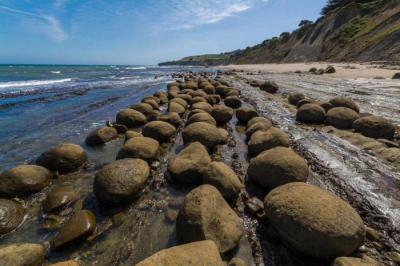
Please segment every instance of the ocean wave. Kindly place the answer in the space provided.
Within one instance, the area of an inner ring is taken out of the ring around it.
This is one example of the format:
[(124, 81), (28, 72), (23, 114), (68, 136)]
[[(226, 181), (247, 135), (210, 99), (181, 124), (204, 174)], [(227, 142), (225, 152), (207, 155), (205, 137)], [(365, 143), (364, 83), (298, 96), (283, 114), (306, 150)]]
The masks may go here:
[(143, 66), (139, 66), (141, 67), (127, 67), (124, 69), (135, 70), (146, 70), (147, 68)]
[(71, 77), (66, 79), (50, 80), (36, 80), (20, 81), (4, 82), (0, 82), (0, 88), (23, 87), (36, 86), (42, 85), (46, 85), (58, 83), (62, 83), (72, 81)]
[(51, 71), (51, 73), (56, 74), (61, 74), (61, 71)]

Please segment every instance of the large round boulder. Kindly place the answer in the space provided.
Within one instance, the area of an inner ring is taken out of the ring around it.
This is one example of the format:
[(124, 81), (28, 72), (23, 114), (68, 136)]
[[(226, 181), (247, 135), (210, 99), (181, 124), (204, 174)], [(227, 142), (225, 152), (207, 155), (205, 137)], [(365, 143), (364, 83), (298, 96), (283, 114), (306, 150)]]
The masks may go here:
[(186, 109), (180, 104), (176, 102), (170, 102), (168, 105), (168, 112), (173, 112), (177, 113), (181, 116), (185, 113)]
[(124, 159), (122, 160), (118, 160), (105, 166), (97, 173), (94, 181), (93, 190), (98, 200), (103, 203), (112, 205), (130, 202), (134, 198), (137, 196), (148, 180), (150, 173), (150, 169), (146, 161), (139, 159)]
[(316, 101), (312, 99), (306, 98), (304, 99), (303, 99), (299, 101), (298, 101), (297, 105), (297, 109), (301, 108), (303, 105), (310, 104), (316, 104)]
[(62, 185), (52, 189), (48, 194), (46, 198), (43, 202), (42, 205), (42, 209), (44, 213), (47, 213), (56, 212), (64, 208), (65, 207), (70, 205), (75, 202), (79, 199), (79, 197), (75, 191), (71, 186)]
[(271, 128), (265, 131), (260, 130), (251, 135), (250, 141), (248, 143), (248, 150), (250, 155), (255, 156), (266, 150), (274, 148), (280, 146), (285, 147), (289, 147), (290, 141), (289, 136), (283, 131), (275, 127), (271, 127)]
[(127, 141), (117, 155), (117, 159), (133, 158), (146, 160), (147, 161), (151, 161), (155, 159), (158, 154), (159, 146), (160, 146), (158, 141), (152, 138), (144, 137), (136, 137)]
[(305, 99), (305, 98), (304, 94), (300, 93), (290, 93), (288, 97), (288, 100), (290, 104), (297, 106), (298, 102), (301, 100)]
[(173, 179), (186, 184), (200, 184), (202, 181), (202, 171), (204, 167), (211, 163), (211, 159), (206, 148), (202, 144), (198, 142), (194, 142), (189, 145), (185, 148), (177, 155), (171, 158), (168, 164), (168, 170), (170, 174)]
[(220, 252), (223, 253), (230, 251), (238, 245), (239, 241), (243, 235), (243, 231), (240, 218), (237, 215), (226, 202), (219, 191), (213, 186), (207, 185), (203, 185), (194, 189), (186, 196), (177, 218), (176, 225), (176, 233), (179, 240), (185, 243), (207, 240), (213, 240), (216, 244)]
[[(197, 113), (191, 116), (190, 117), (187, 122), (187, 126), (188, 125), (198, 122), (202, 122), (210, 124), (214, 126), (217, 124), (215, 120), (209, 113), (205, 112), (199, 112), (201, 113)], [(197, 108), (196, 110), (198, 110)]]
[(146, 116), (152, 112), (153, 111), (153, 107), (150, 104), (146, 103), (140, 103), (138, 104), (137, 104), (130, 106), (130, 110), (131, 109), (135, 110), (141, 113)]
[(178, 127), (182, 124), (182, 120), (178, 113), (174, 112), (168, 112), (170, 113), (163, 114), (158, 117), (158, 120), (161, 121), (169, 123), (177, 128)]
[(296, 120), (300, 122), (314, 124), (321, 124), (325, 121), (325, 117), (326, 115), (325, 111), (320, 105), (314, 104), (305, 104), (298, 109), (296, 116)]
[(220, 124), (224, 124), (228, 122), (232, 119), (234, 111), (233, 110), (233, 109), (227, 106), (223, 105), (217, 105), (215, 106), (214, 106), (211, 112), (212, 117)]
[(145, 137), (142, 134), (136, 131), (130, 130), (128, 130), (125, 134), (125, 139), (126, 141), (133, 138), (138, 137)]
[(156, 140), (161, 143), (169, 141), (172, 136), (176, 133), (176, 128), (172, 125), (166, 122), (160, 121), (155, 121), (147, 123), (143, 128), (142, 133), (143, 134), (145, 138), (146, 137), (152, 138)]
[(118, 132), (116, 128), (112, 127), (104, 127), (96, 129), (89, 134), (85, 140), (85, 143), (90, 146), (102, 145), (108, 142), (117, 138), (118, 138)]
[(305, 183), (297, 182), (281, 186), (271, 191), (266, 197), (264, 203), (267, 218), (282, 240), (295, 249), (307, 255), (324, 259), (330, 259), (351, 254), (363, 244), (365, 237), (365, 227), (363, 221), (354, 209), (350, 205), (331, 193), (315, 186)]
[(353, 128), (358, 132), (368, 137), (380, 139), (380, 138), (387, 139), (393, 139), (395, 134), (396, 129), (394, 125), (389, 121), (381, 117), (375, 116), (367, 116), (358, 119), (353, 122)]
[(125, 109), (119, 112), (117, 115), (116, 119), (117, 123), (122, 124), (130, 128), (136, 127), (144, 125), (147, 121), (147, 120), (146, 116), (142, 113), (138, 111), (128, 108), (130, 109)]
[(337, 128), (342, 129), (351, 129), (354, 121), (358, 119), (359, 117), (358, 113), (357, 113), (353, 110), (349, 108), (343, 107), (335, 107), (328, 111), (326, 118), (327, 123)]
[(39, 266), (44, 265), (45, 255), (46, 255), (46, 251), (43, 245), (39, 244), (29, 243), (22, 243), (18, 244), (11, 244), (0, 247), (0, 265), (8, 266)]
[(200, 241), (182, 245), (176, 246), (166, 249), (160, 251), (140, 262), (135, 266), (146, 266), (175, 265), (179, 266), (192, 265), (204, 265), (223, 266), (225, 265), (221, 257), (217, 245), (212, 241), (209, 240), (205, 241)]
[(13, 197), (29, 195), (33, 193), (37, 192), (41, 190), (49, 185), (52, 179), (52, 173), (47, 169), (43, 167), (35, 165), (20, 165), (15, 167), (1, 173), (0, 176), (0, 195), (7, 197)]
[(223, 144), (227, 142), (227, 138), (217, 127), (207, 123), (201, 122), (198, 122), (191, 124), (184, 129), (182, 133), (183, 140), (185, 144), (195, 142), (199, 142), (211, 150), (218, 145)]
[(267, 125), (271, 125), (272, 127), (272, 121), (268, 118), (257, 116), (258, 117), (254, 117), (247, 122), (247, 128), (248, 128), (257, 123), (262, 123)]
[(306, 181), (309, 173), (309, 169), (306, 161), (289, 148), (283, 147), (276, 147), (260, 154), (251, 160), (247, 172), (250, 179), (256, 183), (268, 189), (271, 189), (291, 182)]
[(250, 125), (252, 126), (247, 127), (246, 131), (246, 135), (247, 139), (250, 139), (253, 134), (258, 131), (266, 131), (273, 127), (271, 122), (267, 123), (268, 122), (259, 122), (257, 123)]
[(332, 266), (382, 266), (382, 264), (371, 258), (365, 255), (364, 254), (361, 258), (357, 257), (339, 257), (335, 259), (331, 265)]
[(229, 96), (227, 97), (226, 97), (224, 101), (225, 105), (234, 109), (241, 107), (242, 104), (240, 98), (237, 96)]
[(269, 93), (275, 94), (273, 93), (275, 93), (279, 90), (279, 86), (275, 83), (277, 82), (271, 81), (267, 81), (263, 82), (260, 86), (260, 89)]
[(225, 199), (230, 200), (236, 198), (240, 191), (244, 186), (236, 174), (229, 166), (224, 163), (220, 162), (212, 162), (204, 169), (203, 176), (203, 183), (206, 184), (212, 185), (218, 189)]
[(192, 109), (195, 110), (193, 109), (198, 109), (208, 112), (206, 113), (210, 113), (212, 109), (212, 106), (210, 104), (203, 102), (198, 102), (200, 103), (196, 103), (192, 105)]
[(348, 98), (344, 97), (337, 97), (335, 98), (330, 100), (329, 103), (330, 103), (335, 107), (345, 107), (353, 110), (358, 113), (360, 112), (358, 105), (352, 100)]
[(247, 122), (253, 118), (258, 116), (258, 113), (252, 108), (244, 107), (242, 107), (236, 110), (236, 115), (240, 123), (247, 124)]
[(62, 174), (72, 172), (76, 170), (80, 167), (86, 162), (88, 158), (86, 153), (84, 149), (80, 146), (75, 144), (65, 143), (50, 149), (40, 155), (36, 162), (37, 164), (42, 166), (52, 171), (57, 171)]
[(152, 108), (156, 110), (159, 109), (159, 101), (158, 97), (157, 100), (156, 100), (152, 98), (146, 98), (142, 100), (142, 103), (149, 104)]
[(161, 91), (157, 92), (153, 95), (156, 97), (160, 99), (160, 103), (163, 104), (169, 103), (168, 102), (168, 96), (166, 92), (162, 92)]
[(10, 232), (17, 228), (23, 221), (24, 219), (25, 211), (23, 207), (18, 203), (14, 201), (6, 199), (0, 199), (0, 236)]
[(179, 104), (186, 109), (188, 106), (188, 102), (185, 102), (187, 101), (181, 98), (175, 98), (171, 100), (170, 103), (177, 103)]

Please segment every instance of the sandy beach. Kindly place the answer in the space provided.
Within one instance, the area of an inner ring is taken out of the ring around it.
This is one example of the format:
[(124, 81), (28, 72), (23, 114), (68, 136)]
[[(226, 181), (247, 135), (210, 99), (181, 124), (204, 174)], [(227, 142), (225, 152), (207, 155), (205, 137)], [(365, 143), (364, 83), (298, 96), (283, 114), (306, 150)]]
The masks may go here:
[(383, 67), (379, 64), (357, 63), (339, 63), (317, 62), (310, 62), (306, 63), (298, 63), (276, 64), (260, 64), (238, 65), (232, 65), (222, 66), (219, 68), (226, 69), (232, 69), (250, 71), (257, 71), (275, 73), (286, 73), (298, 71), (307, 72), (309, 71), (309, 69), (314, 67), (318, 69), (322, 68), (325, 69), (329, 65), (335, 66), (336, 72), (337, 73), (324, 75), (326, 77), (334, 77), (348, 79), (358, 79), (362, 78), (371, 79), (380, 78), (391, 79), (395, 73), (399, 72), (400, 70), (395, 67)]

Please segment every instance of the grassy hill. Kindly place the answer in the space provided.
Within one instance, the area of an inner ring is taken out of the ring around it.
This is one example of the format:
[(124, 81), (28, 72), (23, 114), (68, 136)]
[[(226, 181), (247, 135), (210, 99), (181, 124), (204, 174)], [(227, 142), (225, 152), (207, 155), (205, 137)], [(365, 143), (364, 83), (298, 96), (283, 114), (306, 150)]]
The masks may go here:
[(301, 21), (298, 28), (291, 33), (285, 32), (278, 36), (264, 41), (260, 44), (248, 48), (226, 53), (191, 56), (175, 61), (163, 63), (159, 65), (203, 65), (246, 64), (280, 62), (327, 61), (400, 61), (400, 1), (396, 0), (331, 0), (321, 12), (322, 16), (315, 22), (305, 20)]

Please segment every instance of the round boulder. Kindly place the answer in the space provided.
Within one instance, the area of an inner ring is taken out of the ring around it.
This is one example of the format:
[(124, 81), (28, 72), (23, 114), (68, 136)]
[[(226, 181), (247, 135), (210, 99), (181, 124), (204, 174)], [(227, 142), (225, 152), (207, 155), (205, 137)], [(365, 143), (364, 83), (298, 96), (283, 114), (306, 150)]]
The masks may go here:
[(112, 127), (104, 127), (96, 129), (89, 134), (86, 139), (85, 142), (87, 145), (92, 146), (102, 145), (108, 142), (117, 138), (118, 138), (118, 132), (116, 128)]
[(283, 131), (275, 127), (271, 127), (271, 128), (265, 131), (260, 130), (251, 135), (250, 141), (248, 143), (248, 150), (250, 155), (256, 156), (264, 151), (280, 146), (285, 147), (289, 147), (290, 141), (289, 136)]
[(272, 128), (272, 124), (269, 120), (269, 123), (265, 122), (260, 122), (253, 124), (249, 127), (247, 127), (246, 131), (246, 135), (247, 139), (250, 139), (253, 134), (258, 131), (266, 131)]
[(353, 123), (353, 129), (367, 137), (381, 139), (381, 138), (386, 139), (393, 139), (395, 134), (396, 129), (394, 125), (390, 122), (382, 117), (374, 116), (368, 116), (357, 119)]
[(301, 100), (305, 99), (305, 98), (304, 94), (300, 93), (290, 93), (288, 97), (288, 100), (290, 104), (297, 106), (298, 102)]
[(202, 144), (198, 142), (194, 142), (189, 145), (185, 148), (177, 155), (171, 158), (168, 164), (168, 170), (171, 175), (173, 179), (186, 184), (200, 184), (202, 181), (202, 169), (211, 163), (211, 159), (206, 148)]
[(298, 109), (302, 107), (303, 105), (308, 104), (315, 104), (315, 101), (311, 99), (309, 99), (305, 98), (307, 99), (303, 99), (299, 101), (298, 100), (297, 107)]
[(326, 117), (325, 111), (320, 105), (314, 104), (305, 104), (298, 109), (296, 116), (296, 120), (300, 122), (314, 124), (322, 124), (325, 120), (325, 115)]
[(143, 137), (136, 137), (127, 141), (117, 155), (117, 159), (133, 158), (146, 160), (147, 161), (152, 161), (157, 157), (159, 148), (159, 142), (153, 138)]
[(279, 186), (292, 182), (302, 181), (306, 181), (309, 173), (307, 162), (292, 150), (285, 147), (276, 147), (260, 154), (251, 160), (248, 170), (248, 175), (251, 180), (260, 185), (268, 189), (272, 189)]
[(141, 103), (137, 104), (130, 106), (130, 110), (131, 109), (135, 110), (145, 115), (146, 116), (151, 113), (152, 110), (153, 112), (153, 108), (150, 104), (146, 103)]
[[(198, 122), (202, 122), (210, 124), (214, 126), (217, 124), (215, 120), (209, 113), (205, 112), (202, 112), (195, 114), (190, 117), (187, 122), (187, 126), (188, 125)], [(198, 110), (197, 108), (196, 110)]]
[(117, 123), (122, 124), (130, 128), (136, 127), (144, 125), (147, 121), (147, 120), (146, 116), (142, 113), (138, 111), (128, 108), (130, 109), (125, 109), (119, 112), (117, 115), (116, 119)]
[(88, 160), (87, 155), (85, 151), (81, 146), (75, 144), (65, 143), (50, 149), (40, 155), (36, 162), (37, 164), (42, 166), (52, 171), (57, 171), (62, 174), (72, 172), (76, 170), (84, 164)]
[(43, 167), (35, 165), (20, 165), (3, 172), (0, 175), (0, 195), (7, 197), (12, 197), (29, 195), (33, 193), (37, 192), (41, 190), (49, 185), (52, 179), (52, 173), (47, 169)]
[(93, 189), (97, 199), (104, 204), (115, 204), (126, 203), (134, 199), (144, 186), (148, 179), (150, 174), (150, 169), (147, 163), (140, 159), (124, 159), (122, 160), (118, 160), (103, 167), (96, 175), (94, 182)]
[(279, 90), (279, 86), (275, 83), (277, 82), (271, 81), (265, 81), (267, 82), (263, 82), (260, 86), (260, 89), (266, 92), (274, 94), (275, 93)]
[(171, 100), (170, 103), (177, 103), (179, 104), (186, 109), (188, 107), (188, 103), (186, 102), (187, 101), (181, 98), (175, 98)]
[(203, 176), (203, 183), (211, 185), (218, 189), (225, 199), (230, 200), (236, 198), (240, 191), (244, 186), (234, 171), (230, 167), (225, 164), (221, 162), (212, 162), (204, 169)]
[(195, 142), (199, 142), (211, 150), (216, 146), (227, 142), (226, 136), (216, 127), (207, 123), (201, 122), (197, 122), (192, 124), (191, 124), (184, 129), (182, 133), (183, 140), (185, 144)]
[(258, 117), (254, 117), (247, 122), (247, 128), (248, 128), (257, 123), (262, 123), (267, 125), (271, 125), (272, 127), (272, 121), (269, 119), (264, 117), (256, 116)]
[(142, 134), (136, 131), (130, 130), (128, 130), (125, 134), (125, 139), (126, 141), (133, 138), (138, 137), (145, 137)]
[(203, 102), (198, 102), (200, 103), (196, 103), (192, 105), (192, 109), (194, 110), (195, 109), (199, 109), (207, 112), (210, 113), (212, 109), (212, 106), (210, 104)]
[(362, 245), (365, 239), (365, 227), (363, 221), (354, 209), (350, 205), (331, 193), (315, 186), (305, 183), (297, 182), (281, 186), (271, 191), (267, 196), (264, 201), (266, 217), (283, 241), (300, 252), (315, 257), (325, 259), (330, 259), (351, 254)]
[(161, 143), (169, 141), (172, 136), (176, 133), (176, 128), (172, 125), (166, 122), (160, 121), (155, 121), (147, 123), (143, 128), (142, 133), (143, 134), (145, 138), (146, 137), (152, 138), (156, 140)]
[(176, 225), (176, 233), (179, 240), (185, 243), (207, 240), (213, 240), (218, 247), (219, 251), (223, 253), (230, 251), (238, 245), (239, 241), (243, 235), (243, 231), (240, 218), (237, 215), (226, 202), (219, 191), (215, 187), (208, 185), (203, 185), (194, 189), (186, 196), (177, 218)]
[(248, 124), (246, 123), (253, 118), (258, 116), (258, 114), (254, 109), (245, 107), (242, 107), (236, 110), (236, 115), (239, 121), (240, 122), (244, 124)]
[(9, 265), (16, 266), (35, 266), (44, 265), (44, 261), (46, 253), (46, 251), (43, 245), (31, 243), (22, 243), (20, 244), (14, 244), (6, 245), (0, 248), (0, 264), (5, 266)]
[(337, 128), (342, 129), (351, 129), (354, 121), (358, 119), (359, 117), (358, 112), (357, 114), (354, 110), (344, 107), (336, 107), (330, 110), (329, 110), (326, 116), (326, 119), (327, 123)]
[(182, 124), (182, 120), (178, 113), (174, 112), (168, 112), (170, 113), (163, 114), (158, 117), (158, 120), (161, 121), (169, 123), (177, 128), (178, 127)]
[(181, 116), (185, 113), (186, 109), (180, 104), (176, 102), (170, 102), (168, 105), (168, 112), (173, 112), (177, 113)]
[(24, 218), (25, 212), (24, 208), (18, 203), (14, 201), (6, 199), (0, 199), (0, 235), (3, 235), (12, 231), (15, 229), (22, 223)]
[(211, 114), (214, 119), (220, 124), (224, 124), (228, 122), (232, 119), (234, 111), (233, 110), (233, 109), (227, 106), (221, 105), (217, 105), (213, 107)]
[(226, 97), (224, 101), (225, 105), (234, 109), (241, 107), (241, 103), (242, 105), (240, 98), (237, 96), (230, 96)]
[(45, 200), (43, 201), (42, 206), (43, 212), (48, 213), (54, 212), (60, 210), (66, 206), (67, 206), (73, 203), (79, 199), (79, 197), (71, 186), (58, 186), (50, 191), (47, 196)]
[(357, 104), (352, 100), (348, 98), (344, 97), (337, 97), (335, 98), (330, 100), (329, 103), (330, 103), (335, 107), (345, 107), (353, 110), (358, 113), (359, 113), (359, 108)]

